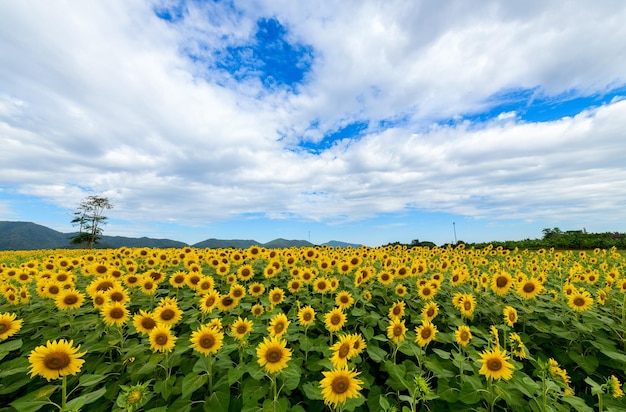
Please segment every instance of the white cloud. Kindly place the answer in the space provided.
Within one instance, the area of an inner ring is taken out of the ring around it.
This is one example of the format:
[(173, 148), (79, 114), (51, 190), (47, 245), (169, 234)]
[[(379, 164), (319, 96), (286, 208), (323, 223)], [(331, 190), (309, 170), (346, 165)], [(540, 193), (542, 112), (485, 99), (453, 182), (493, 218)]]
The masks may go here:
[[(626, 101), (618, 101), (571, 118), (542, 123), (523, 123), (512, 110), (483, 125), (462, 120), (464, 115), (485, 109), (490, 96), (510, 89), (535, 88), (538, 95), (592, 94), (625, 82), (624, 49), (626, 7), (620, 2), (596, 4), (531, 2), (524, 7), (500, 2), (349, 2), (333, 3), (253, 2), (238, 14), (217, 4), (190, 5), (184, 23), (169, 24), (157, 18), (147, 2), (64, 2), (50, 7), (25, 1), (0, 4), (0, 172), (4, 185), (16, 186), (19, 192), (51, 199), (63, 207), (73, 208), (88, 190), (108, 195), (116, 206), (112, 213), (120, 219), (192, 222), (209, 222), (252, 212), (277, 218), (302, 217), (323, 221), (355, 220), (380, 213), (417, 209), (451, 212), (476, 217), (531, 219), (591, 215), (624, 220), (626, 170), (623, 165)], [(208, 71), (212, 51), (250, 41), (257, 18), (275, 16), (287, 27), (292, 40), (313, 46), (314, 64), (297, 93), (263, 89), (259, 81), (234, 82), (222, 72)], [(371, 127), (359, 141), (343, 141), (318, 155), (289, 150), (301, 139), (320, 140), (325, 133), (357, 120), (371, 121)], [(383, 119), (405, 116), (407, 123), (381, 131), (374, 124)], [(456, 118), (453, 126), (435, 126), (434, 120)], [(193, 63), (185, 53), (203, 54)], [(306, 130), (318, 120), (319, 130)]]

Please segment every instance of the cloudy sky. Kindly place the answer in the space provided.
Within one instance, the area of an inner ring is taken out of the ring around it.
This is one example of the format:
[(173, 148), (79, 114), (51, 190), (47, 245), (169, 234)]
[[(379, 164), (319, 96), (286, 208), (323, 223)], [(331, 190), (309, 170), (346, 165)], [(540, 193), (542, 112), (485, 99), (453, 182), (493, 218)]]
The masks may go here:
[(244, 238), (264, 242), (280, 237), (322, 243), (333, 239), (375, 246), (395, 241), (428, 240), (440, 244), (458, 239), (469, 242), (538, 238), (545, 227), (626, 232), (626, 1), (498, 1), (494, 0), (394, 1), (170, 1), (166, 0), (56, 1), (21, 0), (0, 2), (0, 220), (35, 222), (65, 232), (76, 230), (69, 223), (78, 203), (88, 195), (106, 195), (114, 205), (104, 234), (171, 238), (192, 244), (208, 238)]

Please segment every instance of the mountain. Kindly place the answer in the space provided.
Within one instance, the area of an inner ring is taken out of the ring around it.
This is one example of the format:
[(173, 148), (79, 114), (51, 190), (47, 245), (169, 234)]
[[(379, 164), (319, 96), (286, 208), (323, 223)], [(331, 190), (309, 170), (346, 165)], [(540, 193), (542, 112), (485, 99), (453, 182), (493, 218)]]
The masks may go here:
[[(0, 250), (32, 250), (43, 249), (76, 248), (75, 244), (70, 246), (70, 239), (75, 237), (78, 233), (62, 233), (41, 225), (29, 222), (0, 221)], [(197, 248), (238, 248), (245, 249), (254, 245), (267, 248), (312, 247), (316, 245), (304, 240), (288, 240), (279, 238), (263, 244), (254, 240), (233, 239), (229, 240), (210, 238), (191, 246)], [(157, 239), (145, 237), (137, 238), (104, 235), (95, 247), (100, 248), (140, 247), (157, 248), (180, 248), (188, 246), (186, 243), (169, 239)], [(333, 247), (357, 247), (361, 245), (335, 241), (330, 241), (324, 244)]]

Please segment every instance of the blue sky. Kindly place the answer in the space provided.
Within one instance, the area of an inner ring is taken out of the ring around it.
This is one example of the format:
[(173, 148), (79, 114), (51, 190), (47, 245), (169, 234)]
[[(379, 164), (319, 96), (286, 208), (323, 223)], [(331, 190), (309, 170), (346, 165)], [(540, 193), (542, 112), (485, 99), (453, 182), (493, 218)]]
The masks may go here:
[(522, 5), (497, 1), (341, 1), (86, 1), (47, 5), (27, 0), (0, 4), (0, 220), (30, 221), (69, 233), (72, 212), (84, 197), (94, 194), (107, 196), (114, 205), (105, 234), (170, 238), (193, 244), (208, 238), (240, 238), (265, 242), (279, 237), (320, 243), (336, 240), (376, 246), (396, 241), (427, 240), (442, 244), (457, 239), (469, 242), (537, 238), (545, 227), (626, 232), (626, 99), (625, 3), (535, 2)]

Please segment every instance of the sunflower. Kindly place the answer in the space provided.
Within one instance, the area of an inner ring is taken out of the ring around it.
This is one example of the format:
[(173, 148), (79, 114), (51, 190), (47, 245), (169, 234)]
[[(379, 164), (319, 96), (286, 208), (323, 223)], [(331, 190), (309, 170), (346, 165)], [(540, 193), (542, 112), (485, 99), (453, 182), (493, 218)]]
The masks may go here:
[(423, 347), (427, 345), (436, 338), (436, 335), (438, 331), (435, 325), (430, 322), (424, 322), (421, 326), (415, 328), (416, 336), (415, 342), (419, 343), (419, 346)]
[(285, 314), (279, 313), (273, 317), (270, 321), (270, 325), (267, 329), (270, 335), (270, 337), (274, 337), (279, 338), (284, 334), (285, 334), (290, 323)]
[(218, 305), (218, 309), (223, 312), (234, 309), (234, 308), (238, 306), (240, 300), (236, 299), (235, 299), (231, 296), (227, 294), (226, 295), (222, 295), (218, 300), (217, 305)]
[(395, 290), (396, 295), (397, 295), (400, 297), (402, 297), (406, 295), (407, 291), (406, 287), (402, 284), (398, 284), (400, 285), (396, 285)]
[(299, 292), (302, 288), (302, 281), (301, 281), (298, 279), (293, 279), (288, 282), (288, 290), (293, 294), (295, 294)]
[(107, 302), (108, 304), (108, 300), (104, 291), (96, 291), (92, 296), (92, 301), (94, 308), (98, 309), (102, 309)]
[(73, 288), (72, 289), (64, 290), (57, 295), (55, 299), (55, 303), (56, 307), (60, 310), (71, 310), (80, 308), (83, 303), (85, 299), (85, 295), (77, 290)]
[(157, 326), (152, 329), (149, 334), (150, 345), (151, 349), (155, 352), (171, 352), (174, 347), (177, 337), (172, 335), (170, 326), (166, 325), (157, 324)]
[(192, 332), (190, 340), (192, 344), (190, 347), (199, 352), (205, 355), (215, 354), (223, 345), (223, 333), (208, 325), (202, 325), (198, 330)]
[(478, 373), (483, 375), (488, 379), (502, 380), (501, 379), (507, 380), (511, 379), (514, 367), (511, 363), (508, 362), (509, 356), (506, 355), (506, 351), (496, 348), (492, 350), (485, 351), (480, 354), (481, 358), (479, 362), (483, 363), (481, 368)]
[(436, 317), (439, 311), (439, 307), (437, 303), (433, 302), (429, 302), (429, 303), (425, 305), (421, 312), (421, 315), (423, 319), (430, 322), (431, 321)]
[(615, 375), (611, 375), (607, 380), (606, 384), (607, 392), (610, 395), (614, 398), (620, 398), (624, 396), (624, 393), (622, 389), (622, 385), (619, 380)]
[(346, 316), (340, 308), (335, 308), (324, 315), (326, 329), (330, 332), (336, 332), (342, 329), (346, 321)]
[(491, 284), (491, 289), (497, 294), (501, 296), (505, 295), (508, 291), (512, 285), (513, 281), (511, 276), (508, 272), (502, 271), (497, 274), (493, 276)]
[(390, 285), (393, 281), (394, 279), (394, 275), (386, 271), (382, 271), (384, 272), (379, 273), (377, 277), (377, 281), (381, 284), (386, 287)]
[(286, 347), (286, 341), (275, 338), (267, 339), (269, 338), (264, 338), (263, 342), (258, 345), (256, 351), (259, 365), (265, 368), (266, 372), (271, 373), (276, 373), (287, 367), (287, 363), (291, 358), (292, 353), (290, 349)]
[(239, 317), (236, 321), (231, 324), (231, 332), (234, 337), (239, 340), (245, 339), (246, 335), (253, 330), (253, 321)]
[(323, 294), (325, 294), (329, 292), (330, 288), (329, 281), (325, 278), (319, 278), (314, 281), (313, 286), (313, 290), (318, 293)]
[(212, 290), (213, 290), (214, 286), (214, 280), (212, 276), (206, 275), (202, 276), (196, 285), (195, 289), (198, 295), (203, 295), (207, 293)]
[(519, 295), (526, 299), (531, 299), (539, 295), (542, 291), (543, 287), (541, 283), (537, 278), (532, 277), (520, 283), (516, 290)]
[(394, 305), (389, 309), (388, 316), (391, 319), (399, 319), (403, 317), (405, 313), (405, 302), (401, 300), (394, 303)]
[(516, 357), (520, 359), (526, 359), (526, 350), (525, 346), (522, 341), (520, 335), (514, 332), (509, 335), (509, 341), (511, 345), (511, 353)]
[(220, 298), (220, 293), (214, 290), (204, 295), (200, 300), (200, 309), (203, 313), (207, 314), (212, 312), (217, 305)]
[(114, 286), (119, 286), (119, 282), (113, 277), (108, 276), (106, 277), (99, 278), (93, 281), (87, 286), (86, 291), (89, 296), (93, 296), (96, 291), (103, 291), (105, 292), (110, 289), (116, 287)]
[(437, 291), (433, 286), (433, 285), (429, 283), (422, 286), (418, 288), (418, 294), (421, 299), (426, 300), (430, 300), (434, 298)]
[(61, 284), (57, 282), (53, 281), (48, 281), (43, 287), (42, 296), (50, 298), (55, 299), (57, 295), (61, 292), (62, 288)]
[(239, 267), (237, 271), (237, 277), (241, 280), (245, 282), (253, 278), (254, 276), (254, 270), (252, 266), (248, 264)]
[(269, 299), (272, 306), (282, 303), (284, 299), (284, 292), (281, 288), (277, 287), (274, 287), (269, 293)]
[(349, 370), (345, 368), (328, 371), (323, 371), (324, 378), (320, 382), (320, 386), (325, 404), (330, 405), (335, 408), (340, 404), (344, 404), (348, 398), (358, 398), (360, 395), (361, 386), (364, 382), (356, 378), (360, 373), (353, 370)]
[(360, 354), (366, 347), (367, 346), (365, 341), (361, 334), (351, 334), (352, 340), (352, 345), (354, 352), (354, 356), (356, 356)]
[(119, 284), (114, 287), (105, 291), (105, 295), (106, 295), (108, 300), (118, 302), (125, 304), (130, 301), (130, 297), (127, 291)]
[(464, 294), (463, 297), (460, 307), (460, 311), (462, 316), (469, 318), (471, 317), (474, 311), (476, 306), (476, 302), (474, 296), (471, 294)]
[(398, 344), (404, 341), (406, 335), (407, 329), (405, 325), (405, 321), (398, 318), (394, 319), (391, 319), (387, 328), (387, 337), (395, 343)]
[(167, 304), (158, 306), (154, 311), (154, 317), (157, 321), (159, 323), (164, 325), (171, 326), (177, 323), (181, 320), (183, 312), (184, 311), (180, 310), (176, 304)]
[(141, 290), (143, 294), (148, 295), (153, 295), (156, 293), (158, 285), (154, 281), (150, 276), (143, 276), (140, 280), (139, 285), (140, 283)]
[(16, 313), (0, 313), (0, 340), (4, 340), (14, 335), (20, 330), (22, 326), (23, 320), (21, 319), (16, 320)]
[(184, 287), (186, 284), (186, 279), (187, 277), (186, 272), (182, 271), (178, 271), (169, 276), (171, 277), (169, 279), (169, 284), (173, 287), (178, 289)]
[(265, 311), (265, 309), (263, 305), (261, 304), (256, 304), (251, 307), (251, 313), (256, 317), (258, 317), (262, 315)]
[(265, 286), (260, 283), (256, 282), (248, 286), (248, 291), (252, 296), (257, 297), (261, 295), (265, 292)]
[(133, 316), (133, 324), (136, 330), (142, 333), (142, 334), (149, 335), (152, 329), (154, 329), (157, 325), (157, 321), (152, 313), (140, 309), (139, 313), (138, 313)]
[(73, 347), (73, 341), (68, 341), (62, 339), (58, 341), (47, 341), (46, 345), (39, 346), (30, 352), (29, 358), (31, 379), (34, 375), (39, 375), (49, 380), (58, 379), (67, 375), (76, 375), (80, 370), (85, 361), (79, 358), (86, 354), (87, 352), (77, 353), (81, 346)]
[(460, 345), (464, 347), (467, 346), (472, 337), (472, 335), (469, 326), (464, 325), (460, 325), (455, 332), (455, 336), (456, 342)]
[(582, 291), (578, 291), (574, 293), (568, 297), (568, 304), (574, 311), (581, 312), (590, 309), (593, 303), (593, 299), (588, 291), (584, 290)]
[(337, 294), (335, 298), (335, 302), (340, 309), (345, 310), (349, 308), (353, 305), (354, 301), (354, 299), (349, 291), (342, 291)]
[(518, 315), (516, 309), (510, 306), (506, 306), (503, 311), (504, 320), (509, 327), (513, 327), (515, 323), (516, 323), (518, 319)]
[(299, 310), (297, 315), (299, 320), (300, 325), (304, 326), (308, 326), (312, 324), (315, 320), (315, 310), (309, 305), (303, 307)]
[(333, 354), (330, 360), (334, 368), (341, 368), (347, 366), (347, 361), (355, 355), (355, 351), (353, 347), (353, 339), (352, 335), (342, 335), (336, 343), (331, 346), (330, 349)]
[(129, 316), (129, 312), (125, 305), (121, 303), (117, 302), (107, 302), (101, 309), (101, 313), (104, 318), (104, 321), (107, 326), (114, 326), (112, 325), (121, 326), (128, 320)]

